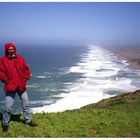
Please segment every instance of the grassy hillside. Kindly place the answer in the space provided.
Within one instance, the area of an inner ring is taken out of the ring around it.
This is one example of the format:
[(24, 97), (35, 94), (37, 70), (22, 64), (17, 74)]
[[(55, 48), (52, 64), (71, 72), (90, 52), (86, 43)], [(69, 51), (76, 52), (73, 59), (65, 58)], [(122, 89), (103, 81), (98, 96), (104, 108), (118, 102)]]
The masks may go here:
[(33, 114), (33, 120), (39, 124), (39, 126), (35, 128), (32, 128), (22, 123), (22, 118), (23, 118), (22, 114), (17, 115), (13, 116), (11, 121), (10, 123), (10, 127), (9, 132), (5, 133), (3, 133), (1, 127), (0, 130), (0, 137), (38, 137), (45, 138), (49, 137), (58, 138), (64, 137), (63, 138), (69, 137), (70, 138), (76, 137), (74, 138), (85, 137), (118, 137), (116, 138), (123, 137), (140, 137), (140, 91), (135, 91), (137, 92), (118, 95), (118, 96), (107, 99), (105, 99), (95, 104), (92, 104), (77, 110), (68, 111), (57, 113), (51, 113)]

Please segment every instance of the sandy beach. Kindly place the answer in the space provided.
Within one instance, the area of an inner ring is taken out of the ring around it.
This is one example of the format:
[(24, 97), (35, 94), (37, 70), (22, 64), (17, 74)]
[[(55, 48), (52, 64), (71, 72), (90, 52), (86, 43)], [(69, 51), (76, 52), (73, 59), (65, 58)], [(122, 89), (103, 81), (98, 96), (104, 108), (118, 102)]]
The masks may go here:
[(136, 47), (132, 47), (134, 46), (130, 47), (113, 47), (115, 48), (111, 47), (106, 49), (108, 49), (118, 56), (119, 57), (125, 59), (126, 59), (129, 64), (129, 67), (135, 69), (140, 70), (140, 48)]

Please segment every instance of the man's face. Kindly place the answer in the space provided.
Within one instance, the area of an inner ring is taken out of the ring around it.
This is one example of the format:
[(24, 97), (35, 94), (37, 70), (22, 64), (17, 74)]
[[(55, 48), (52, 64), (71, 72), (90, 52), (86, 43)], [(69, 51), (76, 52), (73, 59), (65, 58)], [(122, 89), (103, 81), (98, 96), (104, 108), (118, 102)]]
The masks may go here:
[(15, 50), (14, 47), (9, 47), (8, 52), (9, 55), (11, 55), (15, 54)]

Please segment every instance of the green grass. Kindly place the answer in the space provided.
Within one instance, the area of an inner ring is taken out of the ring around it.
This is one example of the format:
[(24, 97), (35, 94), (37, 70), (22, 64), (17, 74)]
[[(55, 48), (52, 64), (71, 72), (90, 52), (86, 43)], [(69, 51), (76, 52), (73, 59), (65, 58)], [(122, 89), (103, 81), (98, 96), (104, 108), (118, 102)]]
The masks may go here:
[(103, 100), (95, 104), (92, 104), (77, 110), (68, 111), (57, 113), (51, 113), (33, 114), (33, 120), (39, 124), (39, 126), (35, 128), (33, 128), (27, 125), (23, 124), (21, 120), (22, 120), (23, 116), (15, 116), (11, 119), (9, 132), (5, 133), (3, 133), (1, 127), (0, 130), (0, 137), (19, 137), (21, 138), (26, 137), (39, 138), (37, 137), (45, 138), (49, 137), (58, 138), (65, 138), (70, 137), (68, 138), (92, 137), (96, 137), (100, 138), (105, 137), (118, 137), (116, 138), (125, 137), (140, 137), (140, 91), (137, 91), (133, 93), (119, 95), (115, 97), (108, 99)]

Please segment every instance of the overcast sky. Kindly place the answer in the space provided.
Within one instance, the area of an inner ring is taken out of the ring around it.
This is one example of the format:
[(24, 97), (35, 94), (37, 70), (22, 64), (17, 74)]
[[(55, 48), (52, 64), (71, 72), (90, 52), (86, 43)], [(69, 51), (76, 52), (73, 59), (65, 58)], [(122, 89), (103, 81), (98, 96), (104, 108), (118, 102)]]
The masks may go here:
[(84, 2), (41, 2), (15, 2), (7, 3), (9, 2), (4, 3), (0, 2), (0, 42), (3, 43), (8, 42), (23, 43), (33, 43), (37, 44), (54, 43), (82, 43), (102, 45), (103, 44), (140, 44), (140, 2), (135, 3), (129, 2), (130, 3), (122, 2), (118, 3), (112, 2), (101, 2), (97, 3), (93, 2), (88, 3)]

